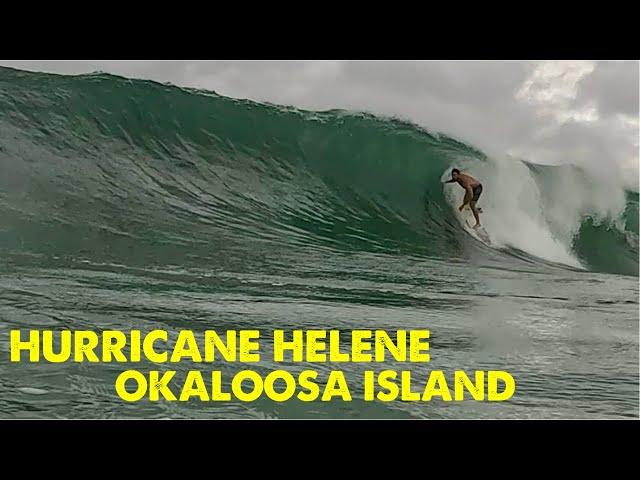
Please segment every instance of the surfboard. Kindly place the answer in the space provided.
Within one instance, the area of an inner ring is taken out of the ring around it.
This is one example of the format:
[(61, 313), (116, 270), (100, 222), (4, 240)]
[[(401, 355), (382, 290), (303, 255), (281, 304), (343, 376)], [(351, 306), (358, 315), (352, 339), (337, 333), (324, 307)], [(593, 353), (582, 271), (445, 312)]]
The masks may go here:
[(480, 226), (478, 229), (473, 228), (476, 222), (470, 207), (466, 206), (461, 213), (462, 217), (463, 228), (472, 236), (486, 245), (491, 246), (490, 238), (484, 227)]

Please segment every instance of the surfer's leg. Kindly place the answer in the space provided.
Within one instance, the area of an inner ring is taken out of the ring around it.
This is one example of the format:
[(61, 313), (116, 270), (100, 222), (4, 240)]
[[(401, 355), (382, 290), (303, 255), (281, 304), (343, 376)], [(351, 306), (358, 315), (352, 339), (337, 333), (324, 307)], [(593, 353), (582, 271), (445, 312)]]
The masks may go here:
[(472, 200), (469, 204), (476, 221), (476, 225), (472, 228), (476, 228), (480, 226), (480, 222), (478, 210), (476, 207), (476, 201)]
[(481, 184), (476, 186), (473, 190), (473, 196), (472, 200), (473, 206), (472, 210), (474, 211), (474, 215), (475, 215), (479, 226), (479, 222), (477, 213), (482, 213), (482, 208), (477, 207), (477, 209), (475, 206), (479, 199), (482, 193), (483, 188)]

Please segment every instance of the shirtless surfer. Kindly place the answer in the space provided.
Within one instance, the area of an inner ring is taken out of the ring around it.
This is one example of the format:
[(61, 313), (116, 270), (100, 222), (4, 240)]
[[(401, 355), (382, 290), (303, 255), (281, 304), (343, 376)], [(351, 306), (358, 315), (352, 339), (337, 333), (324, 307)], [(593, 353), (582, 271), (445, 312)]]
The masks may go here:
[(465, 173), (461, 173), (459, 169), (453, 168), (451, 174), (452, 178), (444, 183), (451, 183), (456, 182), (465, 189), (465, 194), (463, 204), (458, 208), (461, 212), (468, 203), (475, 217), (476, 223), (473, 228), (477, 228), (481, 226), (480, 223), (479, 214), (483, 210), (475, 206), (482, 192), (482, 184), (476, 179)]

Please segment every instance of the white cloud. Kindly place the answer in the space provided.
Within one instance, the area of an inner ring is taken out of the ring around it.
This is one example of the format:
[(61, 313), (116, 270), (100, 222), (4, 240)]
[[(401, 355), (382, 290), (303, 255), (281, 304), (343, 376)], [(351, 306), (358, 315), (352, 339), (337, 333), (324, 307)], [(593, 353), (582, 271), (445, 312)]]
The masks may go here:
[(579, 81), (594, 71), (596, 63), (585, 61), (549, 61), (540, 63), (516, 93), (516, 99), (529, 104), (536, 109), (539, 116), (552, 118), (558, 125), (569, 121), (580, 122), (594, 122), (598, 120), (598, 111), (595, 101), (586, 102), (579, 106), (574, 105), (578, 92)]

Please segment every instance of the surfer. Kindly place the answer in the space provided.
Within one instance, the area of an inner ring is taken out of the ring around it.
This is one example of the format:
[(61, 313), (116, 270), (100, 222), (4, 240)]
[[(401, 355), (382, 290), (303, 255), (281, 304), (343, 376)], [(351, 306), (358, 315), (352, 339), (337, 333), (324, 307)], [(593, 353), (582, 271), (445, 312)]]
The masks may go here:
[(475, 206), (482, 192), (482, 184), (476, 179), (465, 173), (461, 173), (459, 169), (453, 167), (451, 174), (452, 178), (444, 183), (451, 183), (456, 182), (465, 189), (465, 194), (463, 203), (458, 210), (462, 212), (467, 203), (471, 209), (476, 221), (476, 223), (473, 228), (476, 229), (481, 226), (480, 223), (479, 214), (483, 210)]

